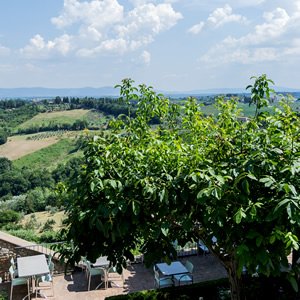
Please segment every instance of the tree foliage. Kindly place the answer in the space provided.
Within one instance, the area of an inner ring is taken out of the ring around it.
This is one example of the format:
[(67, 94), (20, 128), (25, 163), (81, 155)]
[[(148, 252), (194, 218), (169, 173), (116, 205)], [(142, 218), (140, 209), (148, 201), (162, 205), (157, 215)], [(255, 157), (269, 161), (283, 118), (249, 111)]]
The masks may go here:
[[(233, 299), (239, 299), (239, 280), (243, 266), (251, 273), (258, 271), (266, 275), (279, 275), (283, 266), (287, 266), (287, 256), (292, 249), (298, 249), (298, 238), (294, 233), (298, 225), (299, 219), (300, 121), (289, 105), (287, 99), (281, 100), (281, 108), (275, 108), (273, 114), (261, 112), (247, 122), (240, 122), (240, 113), (235, 100), (224, 101), (221, 97), (216, 103), (219, 113), (217, 117), (205, 117), (195, 99), (189, 98), (183, 107), (172, 104), (162, 95), (155, 93), (152, 88), (144, 85), (134, 86), (133, 80), (125, 79), (120, 86), (121, 100), (129, 106), (136, 100), (136, 110), (134, 118), (128, 114), (115, 119), (110, 125), (113, 130), (112, 134), (95, 137), (87, 143), (85, 151), (85, 164), (78, 179), (69, 185), (68, 222), (66, 235), (71, 244), (65, 249), (61, 249), (62, 255), (68, 257), (70, 262), (79, 261), (82, 254), (93, 260), (104, 254), (121, 270), (126, 258), (132, 258), (132, 250), (141, 244), (147, 265), (160, 260), (169, 261), (177, 256), (172, 243), (175, 239), (182, 246), (187, 242), (202, 239), (227, 269), (231, 284)], [(269, 87), (270, 79), (258, 77), (251, 92), (260, 96), (255, 101), (258, 110), (268, 104)], [(159, 124), (153, 128), (150, 124), (152, 118), (157, 118)], [(287, 275), (294, 285), (293, 270)], [(211, 236), (217, 237), (217, 243), (212, 245)]]

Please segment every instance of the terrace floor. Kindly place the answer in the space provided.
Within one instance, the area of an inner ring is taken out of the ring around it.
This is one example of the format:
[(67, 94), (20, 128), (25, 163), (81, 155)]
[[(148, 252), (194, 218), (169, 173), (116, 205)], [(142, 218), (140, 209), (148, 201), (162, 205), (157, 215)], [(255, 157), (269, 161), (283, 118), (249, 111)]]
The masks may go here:
[[(62, 274), (54, 276), (54, 297), (50, 297), (51, 293), (51, 290), (46, 290), (45, 295), (49, 296), (48, 299), (63, 300), (69, 300), (73, 299), (80, 300), (104, 300), (106, 297), (114, 295), (127, 293), (154, 288), (154, 277), (152, 269), (148, 269), (141, 263), (129, 265), (124, 274), (125, 281), (124, 288), (113, 286), (106, 289), (101, 288), (95, 291), (96, 286), (100, 283), (100, 278), (96, 276), (92, 278), (90, 291), (87, 291), (87, 280), (84, 272), (79, 270), (66, 275)], [(227, 277), (226, 271), (213, 255), (210, 254), (205, 256), (190, 256), (178, 259), (183, 262), (186, 260), (190, 260), (194, 266), (194, 282), (198, 282)], [(21, 300), (26, 294), (26, 287), (22, 286), (14, 288), (13, 299), (16, 300)], [(8, 292), (10, 288), (10, 284), (6, 283)], [(31, 299), (35, 299), (35, 297), (31, 297)]]

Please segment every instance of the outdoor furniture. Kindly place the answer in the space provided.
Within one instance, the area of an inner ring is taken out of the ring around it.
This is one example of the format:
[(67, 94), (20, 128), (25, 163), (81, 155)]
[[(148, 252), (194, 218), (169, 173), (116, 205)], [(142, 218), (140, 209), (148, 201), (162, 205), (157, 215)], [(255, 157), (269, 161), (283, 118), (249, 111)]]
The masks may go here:
[[(38, 276), (49, 274), (50, 271), (47, 262), (46, 258), (44, 254), (39, 255), (30, 256), (22, 257), (18, 257), (17, 259), (18, 271), (19, 277), (27, 280), (28, 286), (28, 290), (30, 281), (32, 282), (32, 292), (35, 292), (35, 286), (33, 286), (35, 282), (35, 277)], [(41, 296), (43, 296), (44, 297), (45, 296), (41, 294)], [(31, 295), (28, 295), (28, 299), (29, 297)]]
[(158, 271), (154, 265), (153, 269), (154, 273), (154, 285), (159, 288), (174, 286), (174, 282), (171, 276), (166, 276), (160, 277), (160, 275)]
[(23, 285), (27, 285), (28, 291), (27, 297), (29, 297), (30, 292), (29, 289), (28, 280), (27, 278), (23, 278), (15, 277), (15, 271), (13, 267), (14, 266), (10, 266), (9, 270), (11, 281), (10, 299), (10, 300), (14, 299), (12, 297), (13, 291), (13, 287), (16, 286)]
[(174, 275), (175, 280), (177, 281), (179, 285), (184, 284), (193, 283), (193, 271), (194, 267), (192, 263), (190, 261), (186, 261), (185, 266), (189, 273), (186, 273)]
[[(206, 246), (202, 240), (199, 240), (198, 243), (198, 248), (199, 252), (200, 252), (204, 255), (209, 254), (210, 252), (210, 251), (207, 246)], [(211, 240), (212, 244), (213, 245), (217, 243), (217, 239), (214, 235)]]
[(52, 295), (54, 298), (54, 293), (53, 278), (54, 268), (54, 264), (53, 262), (48, 260), (49, 273), (45, 275), (39, 276), (38, 276), (35, 278), (36, 282), (36, 298), (39, 290), (40, 291), (44, 289), (52, 289)]
[[(173, 286), (174, 284), (174, 279), (176, 275), (180, 275), (181, 276), (189, 273), (189, 270), (179, 261), (173, 261), (175, 262), (171, 262), (171, 264), (163, 263), (159, 263), (154, 266), (161, 272), (161, 274), (165, 276), (165, 277), (160, 277), (161, 279), (164, 278), (169, 277), (170, 281), (169, 282), (170, 284), (172, 280), (172, 284)], [(155, 276), (157, 276), (156, 273)]]
[(91, 264), (87, 259), (86, 261), (87, 270), (88, 282), (88, 290), (89, 292), (90, 288), (91, 277), (94, 276), (100, 275), (101, 276), (101, 280), (102, 282), (96, 288), (96, 289), (98, 288), (104, 283), (105, 290), (107, 287), (107, 274), (105, 269), (101, 267), (97, 268), (92, 268)]
[(164, 263), (160, 263), (156, 264), (156, 268), (164, 275), (166, 276), (170, 276), (174, 277), (174, 275), (181, 274), (189, 273), (189, 272), (185, 266), (179, 261), (173, 261), (175, 262), (171, 262), (171, 264)]
[(13, 268), (15, 278), (16, 277), (18, 277), (18, 272), (16, 263), (13, 257), (11, 257), (10, 262), (12, 268)]
[(94, 263), (90, 264), (93, 265), (91, 266), (96, 268), (99, 267), (108, 267), (110, 265), (110, 261), (107, 258), (107, 256), (103, 256), (98, 258), (97, 259)]
[(199, 252), (200, 252), (204, 255), (209, 254), (210, 251), (209, 250), (205, 244), (204, 244), (202, 240), (199, 240), (198, 245)]
[(87, 279), (88, 274), (87, 265), (87, 261), (86, 257), (83, 257), (82, 255), (81, 260), (78, 265), (82, 268), (80, 269), (85, 272), (85, 275)]
[(109, 267), (107, 271), (107, 281), (113, 283), (118, 287), (120, 286), (115, 282), (117, 281), (121, 281), (122, 283), (122, 287), (124, 287), (124, 280), (123, 271), (123, 269), (121, 274), (120, 274), (117, 272), (116, 267)]

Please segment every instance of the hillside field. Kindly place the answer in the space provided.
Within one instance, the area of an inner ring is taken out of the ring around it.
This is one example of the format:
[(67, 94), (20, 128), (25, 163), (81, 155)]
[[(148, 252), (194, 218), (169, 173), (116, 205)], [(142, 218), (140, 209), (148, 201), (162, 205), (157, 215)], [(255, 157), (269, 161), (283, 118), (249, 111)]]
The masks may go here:
[(0, 156), (5, 157), (11, 160), (14, 160), (19, 158), (23, 156), (34, 152), (58, 142), (57, 138), (53, 136), (46, 139), (40, 140), (26, 139), (29, 137), (34, 135), (23, 135), (21, 136), (15, 136), (9, 137), (9, 138), (6, 144), (2, 145), (0, 145)]
[(62, 222), (65, 217), (66, 217), (64, 212), (62, 211), (51, 213), (47, 211), (43, 211), (45, 212), (37, 212), (25, 215), (22, 219), (21, 218), (20, 224), (24, 226), (28, 223), (33, 219), (35, 219), (36, 220), (34, 225), (35, 229), (34, 229), (37, 233), (41, 232), (44, 225), (47, 221), (51, 219), (55, 221), (55, 224), (53, 224), (53, 231), (57, 231), (63, 228)]
[(16, 132), (19, 129), (24, 129), (34, 127), (48, 126), (50, 123), (54, 125), (59, 124), (73, 124), (77, 120), (84, 120), (88, 122), (88, 124), (98, 126), (104, 123), (106, 119), (103, 115), (98, 112), (91, 110), (80, 109), (71, 110), (57, 111), (50, 112), (40, 113), (29, 120), (23, 123), (16, 128)]
[(17, 135), (9, 137), (7, 143), (0, 145), (0, 156), (5, 157), (11, 160), (15, 160), (24, 156), (35, 152), (41, 149), (51, 146), (59, 141), (63, 138), (69, 137), (75, 134), (70, 132), (66, 132), (62, 134), (54, 134), (52, 135), (48, 134), (48, 137), (44, 136), (40, 138), (42, 134), (40, 133), (36, 134), (24, 135)]
[(38, 150), (19, 158), (14, 161), (14, 166), (18, 168), (26, 167), (30, 167), (31, 169), (42, 168), (46, 168), (52, 171), (58, 164), (63, 163), (67, 161), (72, 157), (77, 156), (82, 154), (81, 151), (74, 151), (75, 148), (74, 139), (66, 138), (62, 138), (54, 143), (43, 148)]

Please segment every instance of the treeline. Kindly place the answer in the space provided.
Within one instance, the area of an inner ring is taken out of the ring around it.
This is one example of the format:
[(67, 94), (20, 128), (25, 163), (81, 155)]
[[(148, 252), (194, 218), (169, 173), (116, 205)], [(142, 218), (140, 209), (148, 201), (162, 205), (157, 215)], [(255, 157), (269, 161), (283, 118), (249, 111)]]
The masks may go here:
[(97, 128), (91, 128), (91, 126), (88, 126), (88, 122), (85, 120), (81, 120), (77, 119), (73, 124), (67, 123), (62, 123), (58, 124), (50, 121), (49, 124), (40, 126), (33, 126), (26, 128), (18, 128), (18, 134), (29, 134), (43, 132), (48, 131), (65, 131), (74, 130), (74, 131), (78, 130), (82, 130), (86, 128), (93, 129), (99, 129)]
[[(83, 98), (69, 97), (57, 97), (53, 99), (44, 99), (39, 101), (21, 100), (17, 99), (5, 100), (0, 101), (0, 144), (6, 143), (7, 137), (15, 133), (14, 131), (17, 126), (30, 119), (39, 113), (55, 111), (71, 110), (76, 109), (93, 109), (106, 115), (118, 116), (119, 115), (128, 113), (126, 106), (121, 102), (113, 98), (95, 98), (87, 97)], [(85, 128), (94, 129), (99, 129), (85, 121), (81, 120), (77, 120), (72, 124), (63, 123), (59, 124), (50, 123), (44, 126), (36, 126), (26, 129), (19, 129), (17, 133), (35, 133), (43, 131), (64, 130), (81, 130)]]
[(0, 145), (6, 143), (7, 137), (11, 135), (15, 127), (33, 117), (40, 112), (37, 105), (33, 103), (28, 103), (28, 101), (22, 100), (6, 100), (4, 101), (0, 101)]
[(77, 174), (82, 163), (83, 158), (73, 158), (65, 164), (60, 164), (56, 169), (51, 172), (46, 169), (33, 169), (26, 167), (20, 169), (15, 167), (14, 166), (11, 161), (4, 157), (0, 157), (0, 209), (9, 209), (26, 214), (38, 211), (44, 211), (47, 206), (56, 207), (60, 207), (64, 205), (62, 200), (55, 191), (57, 184), (71, 178)]

